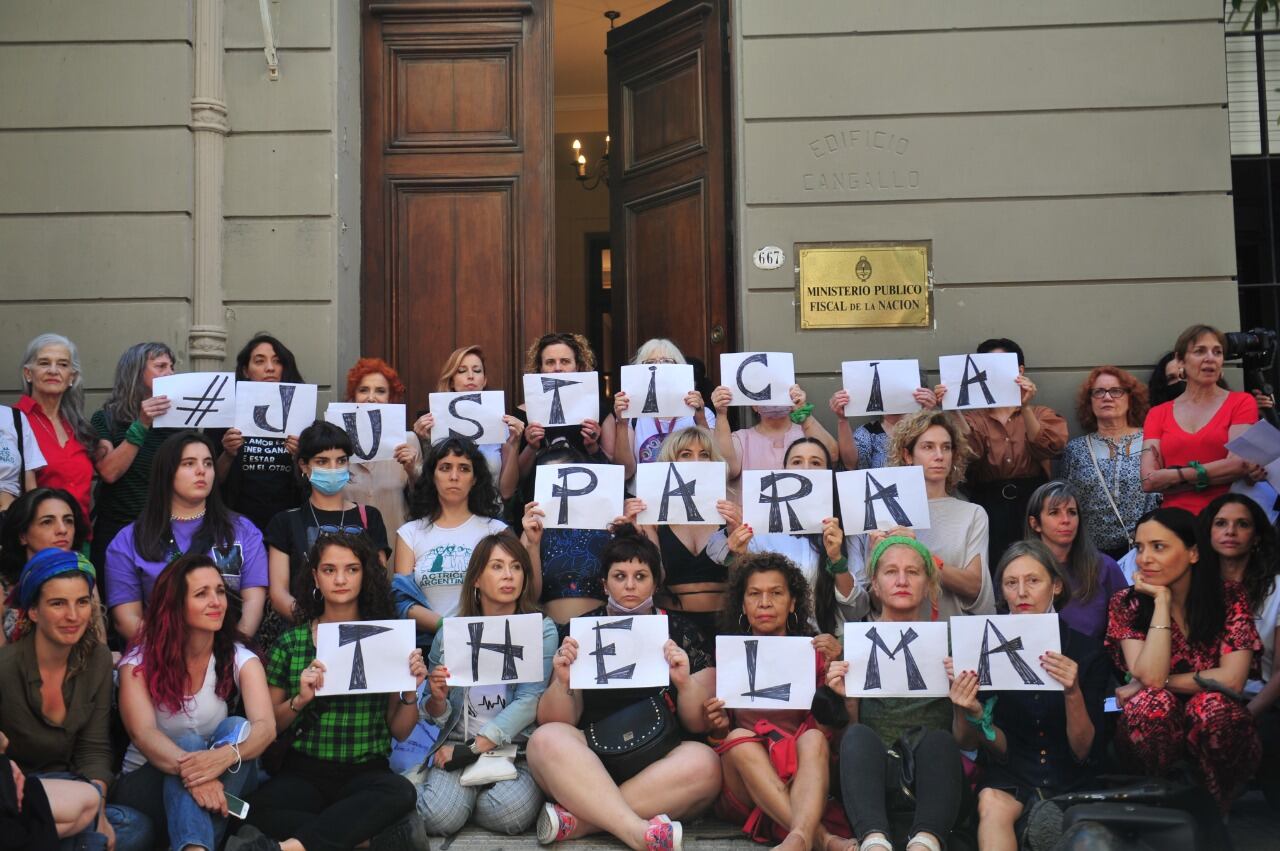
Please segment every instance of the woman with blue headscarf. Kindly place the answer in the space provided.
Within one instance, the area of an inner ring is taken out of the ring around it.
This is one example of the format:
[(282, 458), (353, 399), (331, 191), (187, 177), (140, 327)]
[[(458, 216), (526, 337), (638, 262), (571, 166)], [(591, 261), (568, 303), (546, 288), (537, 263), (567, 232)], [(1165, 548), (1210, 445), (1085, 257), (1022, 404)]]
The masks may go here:
[(106, 788), (113, 778), (109, 728), (112, 687), (112, 657), (100, 639), (98, 610), (93, 600), (95, 570), (82, 553), (49, 547), (38, 552), (25, 563), (17, 583), (19, 640), (0, 648), (0, 740), (7, 756), (32, 778), (38, 778), (49, 800), (60, 838), (87, 832), (101, 834), (101, 848), (113, 837), (117, 851), (150, 847), (150, 827), (144, 817), (128, 808), (102, 806)]

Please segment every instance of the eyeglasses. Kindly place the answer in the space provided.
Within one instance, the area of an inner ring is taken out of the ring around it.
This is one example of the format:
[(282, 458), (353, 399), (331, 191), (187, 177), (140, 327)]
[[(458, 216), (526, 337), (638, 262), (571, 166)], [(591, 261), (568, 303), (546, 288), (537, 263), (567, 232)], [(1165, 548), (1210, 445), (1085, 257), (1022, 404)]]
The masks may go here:
[(647, 365), (673, 365), (677, 363), (675, 359), (659, 357), (660, 358), (652, 358), (642, 361), (642, 364)]
[(1094, 388), (1091, 392), (1091, 397), (1096, 400), (1100, 400), (1108, 396), (1113, 399), (1117, 399), (1121, 398), (1129, 392), (1127, 389), (1120, 387), (1113, 387), (1111, 388)]

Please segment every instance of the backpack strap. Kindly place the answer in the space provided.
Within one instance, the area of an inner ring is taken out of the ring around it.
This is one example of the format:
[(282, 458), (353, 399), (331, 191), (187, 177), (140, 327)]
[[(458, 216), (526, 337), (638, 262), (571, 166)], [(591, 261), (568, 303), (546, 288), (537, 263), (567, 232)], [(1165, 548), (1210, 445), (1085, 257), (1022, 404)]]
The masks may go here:
[(25, 457), (24, 438), (25, 422), (21, 411), (16, 407), (11, 407), (17, 448), (19, 466), (18, 475), (18, 495), (24, 494), (26, 490), (25, 481)]
[(368, 518), (366, 505), (362, 504), (356, 504), (361, 521), (362, 526), (368, 531)]

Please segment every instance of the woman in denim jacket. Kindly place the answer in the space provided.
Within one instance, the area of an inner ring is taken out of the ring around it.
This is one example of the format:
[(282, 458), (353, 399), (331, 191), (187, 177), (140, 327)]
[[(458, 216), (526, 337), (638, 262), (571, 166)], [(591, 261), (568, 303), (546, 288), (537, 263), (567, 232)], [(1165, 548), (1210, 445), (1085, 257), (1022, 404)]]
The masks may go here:
[[(430, 835), (453, 835), (473, 819), (479, 826), (499, 834), (518, 835), (531, 826), (544, 800), (522, 757), (516, 760), (516, 778), (482, 786), (462, 786), (462, 771), (486, 752), (514, 743), (522, 744), (534, 730), (538, 700), (546, 687), (546, 681), (491, 686), (449, 687), (444, 659), (444, 629), (436, 631), (429, 658), (429, 691), (422, 706), (429, 721), (441, 728), (439, 736), (417, 779), (418, 811)], [(463, 582), (459, 614), (464, 617), (514, 615), (538, 612), (530, 579), (533, 569), (528, 552), (512, 533), (504, 532), (483, 537), (473, 552)], [(554, 620), (543, 618), (543, 672), (550, 673), (559, 637)]]

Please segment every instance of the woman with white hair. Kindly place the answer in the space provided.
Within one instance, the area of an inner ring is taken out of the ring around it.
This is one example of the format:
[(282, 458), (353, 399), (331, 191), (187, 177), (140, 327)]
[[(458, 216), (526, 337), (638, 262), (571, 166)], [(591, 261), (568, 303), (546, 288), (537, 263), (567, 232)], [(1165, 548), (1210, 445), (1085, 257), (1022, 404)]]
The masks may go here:
[[(716, 414), (707, 408), (701, 392), (691, 387), (684, 399), (685, 403), (695, 411), (694, 416), (623, 418), (630, 405), (630, 399), (624, 391), (616, 392), (614, 405), (615, 435), (613, 459), (624, 466), (627, 479), (633, 478), (637, 464), (658, 461), (665, 440), (673, 432), (693, 426), (714, 429)], [(632, 361), (632, 365), (659, 365), (686, 364), (687, 360), (673, 341), (662, 338), (653, 338), (640, 345)]]
[(26, 416), (46, 464), (36, 471), (36, 486), (64, 489), (74, 497), (86, 517), (90, 516), (90, 501), (94, 468), (90, 453), (97, 444), (97, 435), (84, 414), (84, 394), (79, 355), (74, 343), (62, 335), (46, 333), (36, 337), (28, 344), (22, 363), (23, 395), (14, 406)]

